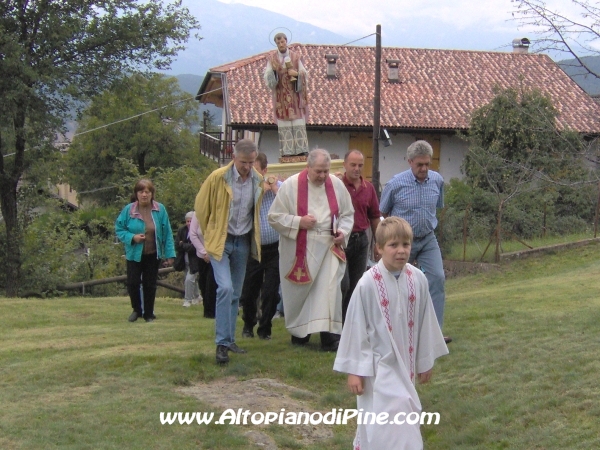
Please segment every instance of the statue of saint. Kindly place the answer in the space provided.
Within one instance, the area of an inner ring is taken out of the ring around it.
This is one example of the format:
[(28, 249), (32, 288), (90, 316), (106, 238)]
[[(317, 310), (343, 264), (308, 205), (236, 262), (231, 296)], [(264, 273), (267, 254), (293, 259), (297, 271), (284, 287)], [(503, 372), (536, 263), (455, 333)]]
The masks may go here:
[(306, 130), (306, 121), (308, 117), (307, 82), (307, 72), (303, 65), (299, 54), (288, 49), (287, 42), (287, 36), (283, 33), (278, 33), (273, 37), (278, 49), (267, 55), (267, 62), (264, 77), (266, 85), (272, 92), (274, 115), (278, 128), (281, 156), (288, 156), (308, 154), (308, 142)]

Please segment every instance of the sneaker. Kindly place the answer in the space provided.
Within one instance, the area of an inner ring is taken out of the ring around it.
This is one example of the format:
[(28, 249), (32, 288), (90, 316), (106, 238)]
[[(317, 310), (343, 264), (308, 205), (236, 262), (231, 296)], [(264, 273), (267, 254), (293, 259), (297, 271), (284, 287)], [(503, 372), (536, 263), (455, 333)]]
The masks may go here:
[(254, 338), (254, 333), (251, 329), (244, 327), (242, 333), (242, 337), (247, 338)]
[(264, 340), (271, 340), (271, 336), (269, 335), (258, 335), (259, 339)]
[(278, 310), (274, 315), (272, 319), (278, 319), (283, 317), (283, 316)]
[(247, 353), (247, 351), (238, 347), (236, 343), (233, 343), (228, 346), (229, 351), (230, 351), (237, 354), (243, 354)]
[(201, 295), (191, 301), (191, 304), (194, 305), (198, 305), (202, 303), (203, 299)]
[(189, 300), (185, 300), (183, 303), (183, 307), (190, 307), (192, 304), (193, 303)]
[(141, 313), (140, 315), (137, 311), (133, 311), (129, 317), (128, 320), (130, 322), (135, 322), (140, 316), (141, 318)]
[(228, 363), (229, 361), (228, 351), (228, 347), (221, 345), (217, 345), (216, 352), (216, 362), (219, 364)]
[(154, 319), (150, 317), (148, 318), (143, 319), (146, 321), (144, 322), (151, 323), (155, 320)]

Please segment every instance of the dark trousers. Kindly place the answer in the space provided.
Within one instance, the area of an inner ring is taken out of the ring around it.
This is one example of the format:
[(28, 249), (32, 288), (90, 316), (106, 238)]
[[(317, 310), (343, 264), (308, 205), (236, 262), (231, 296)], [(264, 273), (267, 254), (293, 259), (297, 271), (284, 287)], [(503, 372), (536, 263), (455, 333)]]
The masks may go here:
[(216, 298), (216, 293), (217, 287), (212, 268), (210, 263), (200, 259), (198, 277), (198, 283), (201, 294), (203, 298), (204, 317), (211, 318), (215, 318)]
[(261, 261), (259, 262), (252, 258), (249, 258), (246, 268), (245, 279), (240, 302), (243, 306), (243, 312), (244, 328), (250, 330), (257, 324), (257, 304), (260, 292), (261, 304), (260, 308), (261, 312), (257, 334), (264, 337), (271, 335), (272, 324), (272, 320), (279, 302), (279, 287), (280, 283), (279, 272), (279, 263), (278, 242), (261, 246)]
[(153, 316), (158, 273), (160, 262), (156, 253), (151, 254), (143, 254), (140, 262), (127, 260), (127, 288), (133, 310), (137, 312), (141, 317), (142, 313), (142, 300), (140, 297), (140, 285), (143, 285), (143, 302), (144, 318), (147, 319)]
[(344, 324), (350, 299), (358, 282), (363, 275), (367, 266), (369, 243), (367, 235), (365, 231), (358, 233), (352, 233), (349, 239), (348, 245), (346, 249), (346, 271), (341, 285), (342, 293), (342, 320)]

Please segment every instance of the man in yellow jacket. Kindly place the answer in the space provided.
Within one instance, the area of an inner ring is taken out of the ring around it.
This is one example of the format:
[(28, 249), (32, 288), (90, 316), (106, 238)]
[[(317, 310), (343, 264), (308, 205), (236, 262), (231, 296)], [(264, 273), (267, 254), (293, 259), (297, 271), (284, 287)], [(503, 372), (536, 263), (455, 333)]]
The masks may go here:
[(260, 235), (259, 214), (263, 191), (261, 176), (253, 167), (258, 152), (255, 142), (243, 138), (235, 146), (231, 163), (212, 172), (202, 185), (195, 202), (195, 213), (205, 240), (205, 248), (209, 256), (217, 285), (216, 318), (216, 363), (227, 363), (229, 359), (228, 352), (247, 353), (235, 344), (235, 334), (238, 306), (244, 279), (248, 254), (260, 261)]

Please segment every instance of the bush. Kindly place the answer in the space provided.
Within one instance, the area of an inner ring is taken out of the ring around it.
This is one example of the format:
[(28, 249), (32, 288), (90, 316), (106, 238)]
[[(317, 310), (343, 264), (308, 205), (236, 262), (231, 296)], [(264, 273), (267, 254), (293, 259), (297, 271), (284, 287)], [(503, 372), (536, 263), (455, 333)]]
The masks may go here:
[[(66, 212), (59, 209), (46, 208), (43, 212), (34, 217), (24, 233), (24, 245), (22, 271), (24, 283), (28, 290), (45, 292), (55, 290), (62, 285), (72, 282), (79, 282), (121, 275), (126, 272), (122, 245), (114, 245), (114, 220), (116, 212), (109, 210)], [(104, 285), (90, 288), (89, 293), (115, 295), (118, 291), (117, 285)]]

